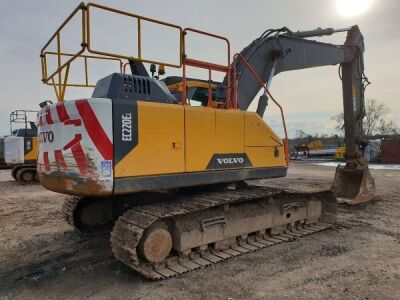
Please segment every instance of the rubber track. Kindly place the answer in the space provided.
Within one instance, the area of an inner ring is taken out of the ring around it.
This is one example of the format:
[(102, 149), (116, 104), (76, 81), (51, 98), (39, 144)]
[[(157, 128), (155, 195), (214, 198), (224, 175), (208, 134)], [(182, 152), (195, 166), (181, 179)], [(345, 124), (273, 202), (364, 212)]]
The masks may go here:
[(74, 216), (74, 212), (78, 205), (81, 199), (80, 197), (67, 196), (64, 201), (62, 208), (62, 213), (64, 218), (70, 226), (74, 228), (77, 232), (81, 232), (78, 228), (75, 223)]
[[(16, 177), (14, 178), (17, 182), (22, 183), (27, 183), (36, 182), (38, 181), (37, 177), (37, 173), (36, 166), (28, 165), (23, 165), (25, 166), (21, 166), (16, 173)], [(19, 171), (23, 171), (21, 170), (30, 171), (34, 173), (34, 179), (30, 181), (25, 181), (18, 177), (18, 175)]]
[[(158, 280), (172, 277), (238, 256), (284, 242), (293, 240), (331, 227), (334, 224), (322, 223), (305, 225), (301, 228), (293, 228), (291, 232), (272, 236), (251, 237), (246, 240), (238, 240), (236, 245), (222, 251), (213, 250), (209, 247), (207, 251), (197, 252), (192, 251), (188, 257), (181, 257), (177, 254), (171, 254), (164, 263), (154, 264), (146, 262), (137, 253), (136, 249), (143, 234), (154, 222), (184, 214), (193, 213), (221, 205), (260, 200), (279, 195), (283, 193), (288, 194), (296, 193), (305, 198), (309, 197), (311, 189), (304, 189), (299, 187), (283, 190), (254, 187), (252, 189), (238, 190), (189, 196), (176, 200), (154, 205), (147, 205), (135, 207), (124, 213), (117, 221), (111, 234), (110, 240), (113, 253), (122, 262), (149, 279)], [(326, 190), (322, 191), (313, 189), (312, 196), (323, 197), (332, 192)]]

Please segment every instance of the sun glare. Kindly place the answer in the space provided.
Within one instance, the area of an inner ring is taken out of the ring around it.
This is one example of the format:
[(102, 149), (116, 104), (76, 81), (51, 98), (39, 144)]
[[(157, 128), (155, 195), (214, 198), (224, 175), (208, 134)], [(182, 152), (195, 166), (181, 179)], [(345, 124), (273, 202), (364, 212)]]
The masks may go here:
[(356, 16), (366, 12), (371, 5), (373, 1), (374, 0), (336, 0), (336, 5), (339, 12), (342, 16), (349, 17)]

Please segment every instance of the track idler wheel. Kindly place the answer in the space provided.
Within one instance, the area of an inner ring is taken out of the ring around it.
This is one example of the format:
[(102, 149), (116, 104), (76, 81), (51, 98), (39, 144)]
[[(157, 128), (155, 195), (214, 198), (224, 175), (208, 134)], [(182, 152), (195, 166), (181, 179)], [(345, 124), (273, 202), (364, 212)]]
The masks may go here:
[(375, 194), (375, 184), (374, 180), (371, 175), (369, 170), (368, 165), (360, 165), (354, 166), (347, 164), (344, 166), (339, 165), (336, 169), (336, 172), (331, 190), (335, 193), (338, 203), (343, 203), (347, 204), (354, 205), (371, 201)]
[(103, 233), (109, 231), (111, 227), (113, 219), (112, 212), (112, 201), (108, 198), (90, 198), (68, 197), (65, 200), (63, 207), (63, 212), (65, 220), (77, 231), (86, 234), (92, 234)]
[(154, 226), (148, 230), (142, 239), (139, 247), (141, 253), (146, 260), (152, 263), (156, 263), (161, 262), (166, 259), (170, 252), (172, 248), (172, 239), (171, 235), (167, 229), (160, 226)]

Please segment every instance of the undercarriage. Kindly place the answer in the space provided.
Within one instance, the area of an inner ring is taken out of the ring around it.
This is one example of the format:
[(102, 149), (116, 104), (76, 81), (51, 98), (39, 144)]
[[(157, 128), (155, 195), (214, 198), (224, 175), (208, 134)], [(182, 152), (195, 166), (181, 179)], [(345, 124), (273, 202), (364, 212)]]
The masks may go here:
[(64, 206), (64, 213), (67, 220), (75, 229), (82, 233), (98, 233), (111, 230), (110, 239), (112, 250), (115, 257), (134, 270), (150, 279), (163, 279), (181, 274), (250, 252), (317, 232), (330, 227), (335, 222), (336, 206), (336, 198), (331, 191), (302, 186), (294, 186), (281, 189), (245, 185), (234, 189), (188, 192), (165, 192), (101, 198), (88, 198), (68, 197)]
[(35, 164), (20, 164), (22, 165), (17, 165), (12, 168), (11, 173), (12, 177), (18, 182), (27, 183), (31, 182), (38, 181), (38, 178)]

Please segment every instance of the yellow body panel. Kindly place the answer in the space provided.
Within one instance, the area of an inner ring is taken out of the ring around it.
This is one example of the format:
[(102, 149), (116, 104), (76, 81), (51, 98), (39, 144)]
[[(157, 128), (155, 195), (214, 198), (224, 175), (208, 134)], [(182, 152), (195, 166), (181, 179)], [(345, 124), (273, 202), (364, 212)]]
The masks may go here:
[(206, 107), (193, 107), (185, 105), (185, 134), (186, 168), (186, 172), (200, 171), (204, 171), (206, 168), (215, 151), (216, 140), (215, 135), (215, 109)]
[[(31, 146), (31, 151), (24, 155), (24, 161), (32, 161), (37, 160), (38, 150), (38, 142), (37, 137), (32, 137), (31, 140), (32, 141)], [(27, 142), (25, 141), (24, 141), (25, 143)]]
[(272, 130), (256, 113), (207, 107), (196, 107), (146, 102), (137, 102), (138, 110), (138, 145), (122, 159), (115, 167), (115, 178), (182, 173), (187, 172), (202, 172), (213, 168), (211, 162), (215, 156), (220, 157), (224, 155), (247, 155), (246, 168), (256, 168), (285, 166), (284, 146), (281, 140)]
[[(260, 117), (257, 113), (251, 112), (245, 112), (245, 152), (254, 167), (266, 167), (285, 166), (285, 160), (283, 143), (280, 137), (277, 136), (273, 131)], [(274, 154), (278, 154), (277, 158)]]
[(182, 105), (176, 105), (145, 102), (137, 101), (138, 111), (138, 145), (125, 157), (115, 166), (115, 177), (127, 177), (176, 173), (185, 172), (184, 153), (184, 109)]
[(275, 147), (245, 147), (245, 152), (254, 167), (276, 167), (285, 166), (285, 161), (284, 150), (283, 146), (278, 146), (280, 147), (276, 147), (279, 155), (275, 158)]
[(215, 138), (216, 140), (215, 153), (221, 154), (224, 153), (244, 153), (244, 112), (239, 110), (234, 110), (216, 109), (216, 125)]
[(276, 135), (273, 131), (260, 117), (257, 113), (251, 112), (245, 112), (245, 146), (252, 146), (261, 147), (259, 146), (268, 147), (273, 147), (278, 146), (283, 144), (281, 138)]

